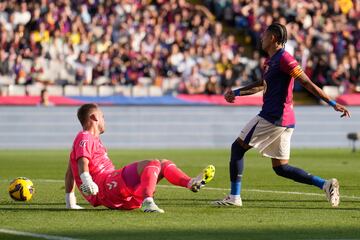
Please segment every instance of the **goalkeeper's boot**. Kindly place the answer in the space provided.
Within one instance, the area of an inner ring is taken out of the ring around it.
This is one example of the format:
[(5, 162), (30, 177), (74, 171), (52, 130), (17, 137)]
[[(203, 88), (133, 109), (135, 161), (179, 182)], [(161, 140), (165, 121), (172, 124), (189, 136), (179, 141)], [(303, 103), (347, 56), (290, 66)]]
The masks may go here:
[(141, 209), (144, 212), (149, 212), (160, 213), (164, 213), (164, 210), (159, 208), (155, 203), (153, 200), (149, 200), (145, 199), (142, 204)]
[(332, 179), (326, 180), (325, 185), (324, 183), (323, 189), (325, 192), (327, 200), (329, 201), (332, 207), (338, 207), (339, 203), (340, 203), (339, 184), (338, 180), (334, 178)]
[(234, 206), (241, 207), (242, 205), (242, 200), (240, 196), (227, 195), (224, 199), (215, 201), (211, 203), (212, 205), (217, 206)]
[(215, 167), (212, 165), (208, 165), (198, 176), (191, 179), (188, 184), (188, 187), (191, 191), (196, 192), (197, 192), (214, 178), (215, 172)]

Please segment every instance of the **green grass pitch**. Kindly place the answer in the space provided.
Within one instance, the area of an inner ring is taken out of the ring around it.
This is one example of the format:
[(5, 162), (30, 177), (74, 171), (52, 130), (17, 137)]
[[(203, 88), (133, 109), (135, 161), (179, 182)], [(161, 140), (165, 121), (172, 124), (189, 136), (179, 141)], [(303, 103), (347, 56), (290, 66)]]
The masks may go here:
[[(110, 150), (109, 155), (118, 168), (130, 162), (137, 160), (156, 158), (169, 158), (191, 176), (197, 175), (200, 170), (208, 164), (216, 165), (216, 175), (214, 180), (205, 188), (198, 193), (193, 193), (185, 189), (168, 187), (166, 180), (161, 181), (156, 193), (156, 203), (165, 210), (165, 214), (143, 214), (140, 210), (126, 211), (109, 210), (101, 207), (93, 208), (84, 201), (77, 191), (79, 205), (85, 206), (86, 210), (76, 211), (64, 209), (64, 185), (62, 181), (67, 164), (69, 151), (55, 151), (4, 150), (0, 152), (0, 228), (32, 233), (84, 239), (197, 239), (360, 239), (360, 152), (352, 153), (347, 149), (298, 150), (292, 152), (291, 164), (300, 167), (324, 178), (337, 177), (340, 182), (341, 203), (339, 208), (333, 209), (325, 199), (323, 192), (312, 186), (299, 184), (276, 176), (272, 170), (270, 160), (262, 157), (255, 151), (250, 151), (246, 157), (242, 197), (244, 206), (240, 208), (220, 208), (209, 206), (210, 201), (224, 197), (228, 192), (228, 150)], [(13, 202), (8, 195), (7, 188), (10, 180), (19, 176), (25, 176), (33, 180), (36, 190), (32, 200), (26, 203)], [(0, 233), (0, 239), (35, 239), (33, 238)]]

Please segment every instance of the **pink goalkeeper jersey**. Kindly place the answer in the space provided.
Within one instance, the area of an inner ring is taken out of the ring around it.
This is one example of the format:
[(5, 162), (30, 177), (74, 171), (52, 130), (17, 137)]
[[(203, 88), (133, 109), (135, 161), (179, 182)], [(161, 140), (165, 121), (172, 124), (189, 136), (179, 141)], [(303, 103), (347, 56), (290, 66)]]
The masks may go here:
[(92, 205), (96, 206), (100, 204), (98, 201), (99, 197), (101, 199), (103, 194), (101, 190), (105, 178), (116, 169), (110, 159), (108, 158), (106, 149), (99, 138), (94, 136), (87, 131), (80, 131), (77, 135), (73, 143), (72, 150), (70, 154), (70, 162), (73, 175), (77, 186), (79, 187), (82, 183), (78, 171), (78, 166), (77, 162), (79, 158), (84, 157), (89, 160), (89, 172), (92, 177), (94, 182), (99, 186), (99, 193), (95, 196), (84, 196)]

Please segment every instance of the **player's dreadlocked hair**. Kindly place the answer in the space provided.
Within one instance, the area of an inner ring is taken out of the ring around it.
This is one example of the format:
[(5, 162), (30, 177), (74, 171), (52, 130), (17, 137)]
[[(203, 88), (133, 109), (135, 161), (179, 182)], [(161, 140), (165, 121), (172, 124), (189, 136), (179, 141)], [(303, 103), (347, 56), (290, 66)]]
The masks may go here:
[(87, 122), (87, 120), (91, 113), (98, 108), (98, 105), (93, 103), (88, 103), (83, 105), (78, 109), (77, 116), (82, 126), (84, 127)]
[(285, 26), (279, 23), (273, 23), (266, 29), (269, 31), (274, 34), (274, 35), (276, 39), (278, 44), (281, 44), (284, 48), (286, 41), (287, 43), (287, 30)]

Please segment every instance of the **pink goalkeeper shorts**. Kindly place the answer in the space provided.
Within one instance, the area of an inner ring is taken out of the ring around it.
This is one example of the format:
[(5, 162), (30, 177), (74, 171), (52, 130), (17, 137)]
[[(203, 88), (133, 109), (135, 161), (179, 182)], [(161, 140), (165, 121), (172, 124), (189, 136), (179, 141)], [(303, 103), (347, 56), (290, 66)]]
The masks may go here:
[(140, 182), (140, 177), (137, 172), (137, 162), (135, 162), (115, 171), (107, 176), (105, 178), (101, 187), (99, 185), (99, 193), (101, 190), (104, 194), (104, 198), (100, 199), (101, 204), (109, 208), (114, 209), (122, 209), (129, 210), (141, 207), (142, 199), (134, 194), (136, 189)]

